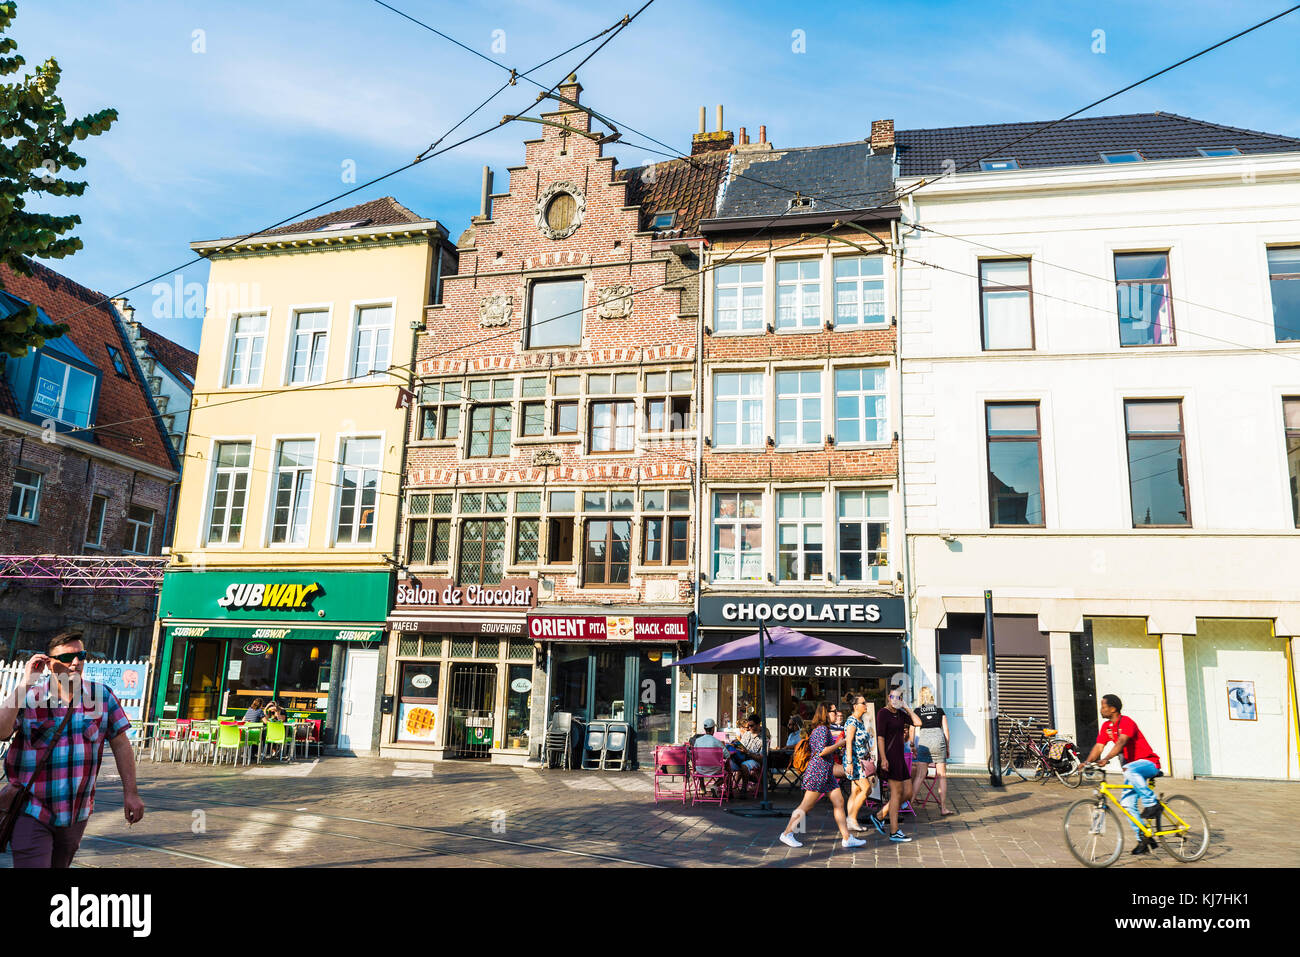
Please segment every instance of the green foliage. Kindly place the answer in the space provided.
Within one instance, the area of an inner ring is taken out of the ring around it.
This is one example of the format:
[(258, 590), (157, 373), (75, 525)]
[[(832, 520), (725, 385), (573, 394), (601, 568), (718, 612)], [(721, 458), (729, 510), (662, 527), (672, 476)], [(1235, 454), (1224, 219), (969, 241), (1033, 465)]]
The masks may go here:
[[(61, 216), (27, 211), (27, 203), (42, 194), (53, 196), (81, 196), (88, 184), (59, 178), (59, 172), (84, 168), (86, 160), (70, 148), (71, 143), (104, 133), (118, 117), (116, 110), (108, 109), (71, 121), (57, 92), (61, 69), (52, 57), (32, 72), (0, 84), (0, 261), (21, 275), (32, 275), (30, 258), (65, 258), (83, 247), (82, 241), (69, 232), (82, 221), (76, 214)], [(0, 321), (0, 353), (18, 357), (67, 331), (67, 325), (41, 322), (34, 304)], [(5, 35), (16, 16), (16, 2), (0, 2), (0, 77), (18, 75), (26, 64), (13, 39)]]

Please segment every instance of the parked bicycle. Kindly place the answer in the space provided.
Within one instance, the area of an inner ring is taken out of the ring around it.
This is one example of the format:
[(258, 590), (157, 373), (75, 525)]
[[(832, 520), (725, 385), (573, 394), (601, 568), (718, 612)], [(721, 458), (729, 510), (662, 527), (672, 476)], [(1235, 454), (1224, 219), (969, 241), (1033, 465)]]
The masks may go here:
[(1130, 785), (1110, 785), (1105, 782), (1105, 770), (1094, 766), (1085, 766), (1082, 773), (1091, 782), (1100, 782), (1092, 797), (1075, 801), (1066, 811), (1063, 825), (1066, 842), (1073, 856), (1087, 867), (1105, 867), (1115, 862), (1122, 852), (1126, 827), (1116, 809), (1137, 826), (1145, 839), (1154, 839), (1179, 862), (1192, 862), (1201, 858), (1208, 849), (1210, 837), (1209, 818), (1197, 803), (1185, 795), (1157, 796), (1160, 812), (1154, 820), (1134, 816), (1119, 800)]
[[(1032, 716), (1025, 721), (999, 713), (999, 722), (1006, 722), (998, 753), (1001, 765), (1001, 777), (1005, 778), (1014, 775), (1026, 781), (1036, 779), (1043, 783), (1052, 778), (1058, 779), (1068, 788), (1078, 788), (1082, 782), (1082, 762), (1076, 744), (1054, 729), (1034, 729)], [(988, 764), (989, 772), (993, 774), (994, 758), (990, 755)]]

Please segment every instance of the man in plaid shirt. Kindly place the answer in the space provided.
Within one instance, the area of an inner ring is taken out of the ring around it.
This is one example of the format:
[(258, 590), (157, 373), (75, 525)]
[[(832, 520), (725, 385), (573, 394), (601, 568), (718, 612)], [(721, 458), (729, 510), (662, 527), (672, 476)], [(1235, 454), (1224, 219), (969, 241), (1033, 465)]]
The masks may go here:
[[(23, 679), (0, 707), (0, 741), (18, 733), (5, 758), (5, 774), (12, 783), (30, 783), (31, 799), (15, 824), (12, 843), (14, 867), (69, 868), (94, 807), (94, 794), (105, 742), (111, 746), (123, 785), (125, 817), (130, 825), (142, 819), (145, 809), (137, 791), (134, 757), (125, 732), (131, 724), (110, 687), (81, 679), (86, 655), (80, 632), (64, 632), (50, 640), (46, 655), (36, 655), (28, 662)], [(50, 747), (53, 755), (39, 774), (33, 774)], [(62, 733), (54, 740), (70, 708), (72, 713)]]

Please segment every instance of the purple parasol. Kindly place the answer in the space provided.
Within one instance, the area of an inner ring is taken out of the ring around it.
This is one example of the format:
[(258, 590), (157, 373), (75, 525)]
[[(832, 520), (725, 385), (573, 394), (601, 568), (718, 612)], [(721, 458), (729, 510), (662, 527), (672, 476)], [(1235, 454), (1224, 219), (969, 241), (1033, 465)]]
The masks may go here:
[[(774, 665), (857, 664), (878, 664), (878, 659), (831, 642), (807, 635), (785, 626), (766, 628), (767, 642), (762, 650), (763, 658)], [(729, 672), (758, 665), (760, 657), (760, 633), (755, 633), (692, 656), (676, 661), (674, 667), (688, 666), (703, 672)]]

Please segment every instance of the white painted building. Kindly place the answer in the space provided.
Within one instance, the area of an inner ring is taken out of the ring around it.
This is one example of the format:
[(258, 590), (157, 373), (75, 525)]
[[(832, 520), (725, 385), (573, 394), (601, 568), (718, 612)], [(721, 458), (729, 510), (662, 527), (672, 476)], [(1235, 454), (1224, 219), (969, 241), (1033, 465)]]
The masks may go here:
[(1002, 707), (1050, 721), (1091, 746), (1101, 694), (1118, 693), (1171, 774), (1298, 779), (1296, 692), (1300, 605), (1300, 141), (1161, 114), (1070, 121), (1004, 152), (997, 150), (1036, 126), (1024, 124), (899, 133), (900, 191), (943, 173), (947, 159), (965, 171), (928, 183), (904, 210), (901, 323), (903, 496), (911, 565), (909, 607), (915, 678), (936, 687), (951, 720), (956, 762), (983, 764), (987, 758), (982, 621), (985, 588), (993, 592)]

